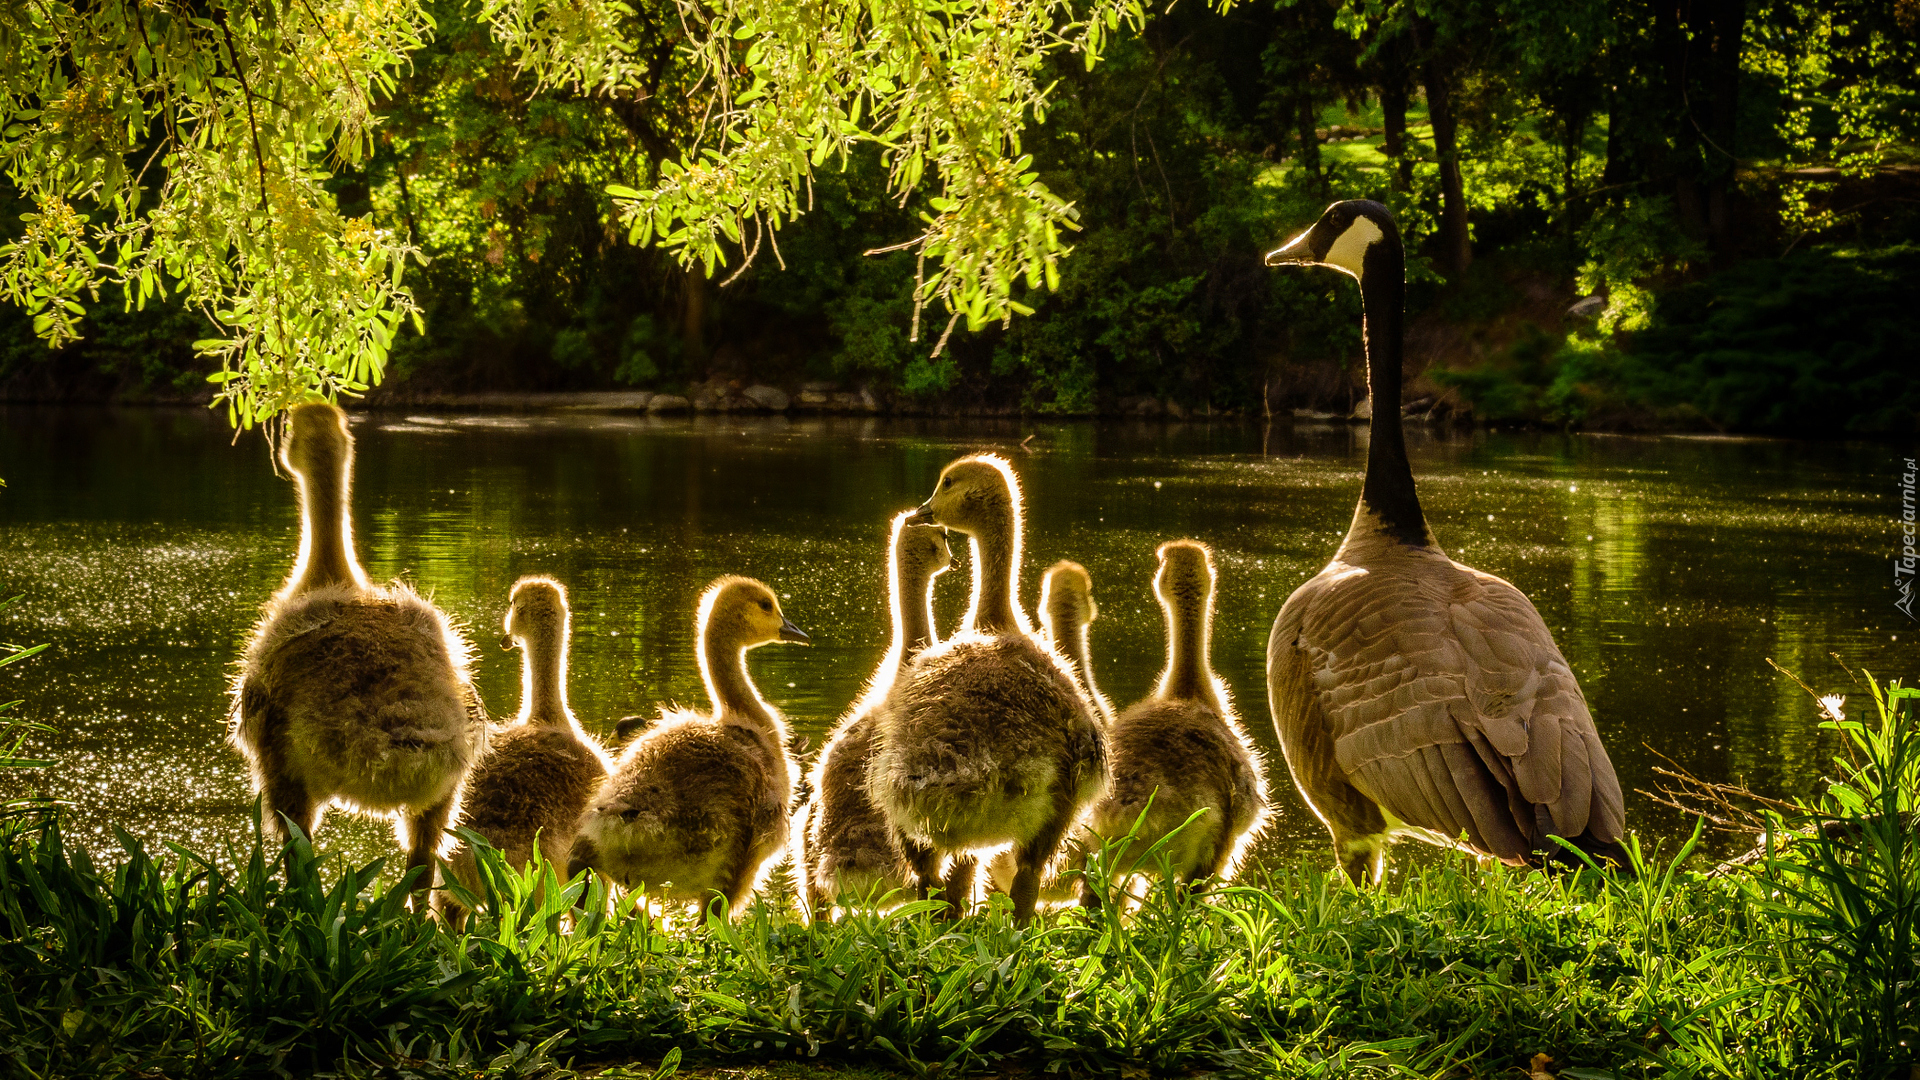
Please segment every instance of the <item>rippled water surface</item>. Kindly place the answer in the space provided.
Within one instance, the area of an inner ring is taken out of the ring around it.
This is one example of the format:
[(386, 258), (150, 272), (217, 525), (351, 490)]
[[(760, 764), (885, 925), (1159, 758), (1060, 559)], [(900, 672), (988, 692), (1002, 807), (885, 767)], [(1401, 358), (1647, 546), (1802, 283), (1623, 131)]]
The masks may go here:
[[(354, 416), (359, 458), (354, 497), (362, 558), (375, 578), (406, 577), (473, 629), (481, 691), (496, 714), (517, 708), (517, 658), (494, 645), (507, 591), (518, 574), (550, 573), (568, 584), (575, 606), (571, 701), (592, 731), (666, 701), (705, 704), (691, 647), (693, 601), (715, 575), (743, 572), (771, 583), (814, 647), (766, 647), (751, 655), (758, 685), (816, 745), (885, 649), (883, 544), (888, 515), (925, 499), (943, 463), (962, 452), (994, 448), (1013, 458), (1030, 495), (1024, 600), (1032, 605), (1041, 569), (1066, 556), (1090, 568), (1101, 613), (1092, 633), (1102, 689), (1123, 705), (1148, 691), (1162, 655), (1161, 620), (1149, 588), (1157, 543), (1184, 536), (1213, 544), (1222, 573), (1214, 656), (1257, 740), (1272, 748), (1263, 673), (1267, 632), (1286, 594), (1326, 562), (1349, 524), (1365, 456), (1364, 432), (1343, 426), (1041, 424), (1009, 421), (663, 420), (619, 416)], [(1653, 787), (1660, 753), (1699, 773), (1776, 793), (1808, 789), (1833, 751), (1804, 693), (1765, 665), (1769, 656), (1822, 690), (1858, 693), (1837, 661), (1884, 676), (1917, 676), (1914, 625), (1894, 608), (1892, 564), (1900, 459), (1891, 447), (1709, 439), (1413, 431), (1408, 436), (1434, 534), (1455, 558), (1513, 581), (1537, 604), (1578, 674), (1628, 791), (1630, 825), (1669, 837), (1680, 819), (1632, 790)], [(39, 659), (0, 670), (0, 698), (58, 730), (36, 746), (58, 762), (42, 783), (71, 804), (69, 833), (107, 847), (114, 828), (216, 851), (247, 836), (251, 800), (240, 759), (224, 742), (227, 676), (260, 604), (281, 582), (298, 543), (293, 488), (274, 473), (258, 433), (238, 438), (200, 410), (88, 410), (0, 408), (0, 591), (24, 598), (0, 614), (0, 640), (54, 643)], [(1264, 857), (1324, 856), (1324, 835), (1299, 804), (1274, 752), (1280, 814)], [(322, 829), (322, 846), (368, 858), (389, 846), (382, 827), (335, 814)], [(965, 607), (965, 572), (942, 578), (943, 628)]]

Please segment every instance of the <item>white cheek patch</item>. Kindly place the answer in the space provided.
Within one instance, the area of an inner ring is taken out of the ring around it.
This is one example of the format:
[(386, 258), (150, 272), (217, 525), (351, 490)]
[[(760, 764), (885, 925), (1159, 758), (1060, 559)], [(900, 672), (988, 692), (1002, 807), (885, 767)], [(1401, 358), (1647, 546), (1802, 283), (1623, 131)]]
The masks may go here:
[(1346, 272), (1358, 279), (1362, 276), (1364, 255), (1369, 247), (1383, 237), (1383, 232), (1376, 223), (1366, 216), (1357, 216), (1344, 232), (1332, 244), (1322, 262)]

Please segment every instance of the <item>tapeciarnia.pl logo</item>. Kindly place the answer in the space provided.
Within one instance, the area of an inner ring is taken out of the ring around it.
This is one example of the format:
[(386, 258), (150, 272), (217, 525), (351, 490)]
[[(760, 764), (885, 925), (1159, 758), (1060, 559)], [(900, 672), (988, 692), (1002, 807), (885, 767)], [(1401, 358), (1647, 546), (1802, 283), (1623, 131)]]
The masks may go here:
[(1916, 473), (1920, 473), (1914, 458), (1904, 458), (1904, 471), (1901, 476), (1901, 542), (1899, 553), (1894, 561), (1895, 586), (1898, 597), (1895, 605), (1911, 619), (1916, 618), (1914, 610), (1915, 595), (1914, 590), (1917, 561), (1920, 562), (1920, 553), (1916, 553)]

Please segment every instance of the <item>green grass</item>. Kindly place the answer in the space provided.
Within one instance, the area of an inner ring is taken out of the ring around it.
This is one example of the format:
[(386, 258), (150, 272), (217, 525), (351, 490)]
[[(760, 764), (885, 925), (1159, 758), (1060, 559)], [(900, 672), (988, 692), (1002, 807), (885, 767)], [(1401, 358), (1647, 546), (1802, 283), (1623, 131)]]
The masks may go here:
[[(1907, 696), (1884, 703), (1881, 722), (1847, 730), (1855, 754), (1824, 803), (1782, 829), (1840, 822), (1782, 846), (1756, 870), (1716, 876), (1696, 871), (1686, 851), (1644, 856), (1637, 877), (1486, 871), (1458, 861), (1409, 878), (1398, 891), (1359, 891), (1313, 866), (1280, 871), (1198, 900), (1156, 889), (1136, 913), (1061, 911), (1017, 930), (1002, 899), (984, 913), (948, 923), (927, 903), (811, 927), (771, 904), (756, 905), (735, 925), (665, 926), (629, 899), (609, 904), (596, 882), (552, 880), (545, 866), (516, 874), (483, 850), (488, 879), (464, 934), (412, 915), (403, 882), (382, 883), (383, 863), (341, 868), (296, 840), (290, 881), (257, 845), (227, 868), (177, 847), (157, 855), (126, 835), (111, 867), (63, 844), (57, 823), (21, 828), (0, 854), (0, 1073), (25, 1077), (297, 1075), (528, 1076), (602, 1072), (622, 1078), (779, 1065), (768, 1077), (883, 1071), (917, 1075), (1019, 1072), (1070, 1075), (1497, 1076), (1546, 1053), (1566, 1077), (1901, 1077), (1914, 1066), (1914, 941), (1920, 862), (1912, 805), (1920, 732)], [(576, 898), (593, 915), (570, 918)]]

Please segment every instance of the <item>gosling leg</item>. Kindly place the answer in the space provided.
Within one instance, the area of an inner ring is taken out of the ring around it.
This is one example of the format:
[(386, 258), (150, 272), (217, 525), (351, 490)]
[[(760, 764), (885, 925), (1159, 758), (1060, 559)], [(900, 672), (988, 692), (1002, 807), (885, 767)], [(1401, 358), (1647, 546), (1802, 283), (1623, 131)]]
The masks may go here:
[[(772, 852), (766, 848), (757, 848), (749, 842), (747, 837), (741, 836), (734, 850), (733, 864), (736, 868), (723, 889), (719, 890), (725, 901), (725, 919), (730, 922), (751, 896), (757, 871), (766, 857)], [(711, 911), (710, 901), (706, 910)]]
[(435, 856), (449, 824), (455, 798), (451, 796), (422, 810), (419, 814), (404, 819), (408, 851), (407, 871), (422, 870), (411, 886), (415, 894), (424, 894), (433, 885)]
[(951, 920), (961, 918), (970, 912), (978, 860), (972, 855), (954, 857), (942, 888), (942, 897), (949, 905), (948, 916)]
[(1053, 814), (1030, 839), (1015, 846), (1016, 874), (1009, 892), (1014, 906), (1014, 918), (1016, 926), (1024, 926), (1031, 922), (1035, 912), (1042, 872), (1057, 853), (1076, 815), (1072, 789), (1063, 782), (1055, 791)]
[(898, 835), (898, 844), (904, 860), (913, 872), (916, 881), (917, 899), (927, 900), (933, 891), (942, 887), (939, 871), (940, 855), (930, 847), (902, 835)]
[(269, 777), (261, 786), (261, 822), (264, 839), (281, 844), (286, 873), (291, 883), (295, 854), (289, 843), (291, 836), (287, 827), (288, 822), (299, 829), (310, 843), (319, 817), (320, 806), (309, 796), (302, 781), (284, 774)]
[(823, 925), (832, 922), (832, 909), (833, 899), (829, 895), (827, 889), (820, 884), (816, 868), (809, 866), (801, 866), (802, 879), (800, 890), (807, 906), (810, 923)]
[[(593, 869), (593, 861), (597, 856), (597, 847), (590, 841), (583, 837), (576, 837), (568, 853), (566, 861), (566, 875), (569, 882), (586, 870)], [(576, 919), (586, 915), (587, 896), (592, 890), (592, 879), (588, 878), (587, 886), (576, 899), (574, 909)], [(607, 883), (609, 898), (611, 893), (611, 880), (602, 875)]]

